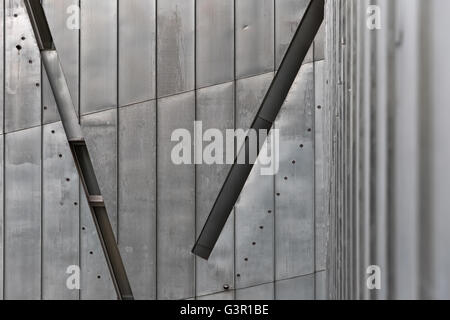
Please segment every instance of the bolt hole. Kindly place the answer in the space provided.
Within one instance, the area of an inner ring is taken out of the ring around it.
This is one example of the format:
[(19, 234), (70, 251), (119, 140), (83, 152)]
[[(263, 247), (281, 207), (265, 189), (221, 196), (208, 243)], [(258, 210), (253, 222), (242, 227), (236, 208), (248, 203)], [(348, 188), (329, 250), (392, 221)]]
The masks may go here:
[(18, 14), (14, 13), (16, 14), (13, 14), (14, 17), (18, 17)]
[(256, 242), (252, 242), (252, 245), (255, 246), (256, 244)]
[(300, 144), (300, 148), (304, 148), (304, 145), (302, 144)]
[(292, 164), (296, 164), (296, 161), (294, 160), (293, 159)]
[(32, 64), (33, 62), (34, 61), (30, 59), (28, 62), (30, 63), (28, 64)]
[(78, 203), (76, 202), (74, 202), (74, 206), (78, 206)]
[(101, 276), (99, 275), (98, 274), (97, 279), (101, 279)]
[(40, 84), (38, 83), (35, 84), (36, 87), (40, 87)]
[(288, 177), (284, 177), (284, 180), (288, 180)]
[(309, 127), (307, 131), (310, 132), (313, 130), (310, 128)]
[(52, 130), (51, 133), (54, 134), (55, 134), (55, 130)]
[(92, 255), (93, 255), (93, 251), (90, 251), (89, 254)]
[(235, 276), (239, 277), (242, 275), (238, 274)]
[(258, 227), (262, 230), (264, 229), (264, 226), (262, 226)]
[(282, 195), (280, 193), (276, 193), (277, 197), (278, 196)]
[(323, 107), (320, 105), (316, 107), (319, 109), (321, 109)]
[(58, 155), (60, 159), (61, 158), (64, 156), (61, 154)]
[(70, 178), (66, 178), (66, 181), (69, 182), (70, 182)]
[(268, 210), (268, 213), (271, 214), (272, 212), (272, 210)]
[(243, 260), (247, 262), (248, 260), (248, 258), (243, 258), (245, 259)]
[(23, 36), (21, 38), (22, 41), (26, 40), (26, 38), (27, 37)]
[(22, 46), (20, 45), (16, 45), (16, 48), (19, 52), (22, 48)]
[(87, 229), (84, 227), (82, 227), (82, 230), (85, 231)]
[(229, 290), (230, 288), (231, 287), (227, 284), (226, 284), (223, 286), (224, 290)]

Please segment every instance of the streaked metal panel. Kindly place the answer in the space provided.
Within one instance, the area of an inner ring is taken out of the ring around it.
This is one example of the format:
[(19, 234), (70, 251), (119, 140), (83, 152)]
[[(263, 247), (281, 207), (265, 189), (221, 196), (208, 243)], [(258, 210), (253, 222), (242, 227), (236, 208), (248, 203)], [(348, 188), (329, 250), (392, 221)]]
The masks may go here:
[(187, 91), (194, 89), (195, 83), (195, 0), (165, 0), (157, 2), (157, 93), (158, 97), (165, 96)]
[(326, 261), (327, 249), (326, 245), (327, 241), (328, 221), (327, 202), (328, 204), (327, 190), (329, 183), (327, 173), (327, 162), (329, 161), (328, 154), (326, 150), (327, 146), (327, 138), (326, 133), (328, 124), (324, 115), (327, 111), (324, 99), (324, 86), (325, 82), (324, 75), (324, 61), (314, 62), (315, 94), (314, 114), (315, 128), (314, 140), (315, 154), (314, 156), (315, 160), (315, 206), (314, 204), (315, 218), (315, 271), (325, 270), (326, 266)]
[(79, 290), (69, 290), (66, 286), (67, 276), (66, 271), (69, 266), (79, 265), (79, 180), (77, 172), (62, 124), (59, 122), (43, 126), (43, 154), (42, 191), (43, 195), (42, 202), (43, 206), (42, 223), (43, 240), (42, 247), (42, 299), (79, 299)]
[(6, 1), (5, 14), (5, 83), (5, 108), (4, 112), (5, 122), (5, 131), (9, 132), (36, 126), (41, 123), (41, 72), (39, 51), (36, 46), (36, 42), (23, 1), (17, 0)]
[(16, 132), (6, 135), (5, 146), (5, 228), (4, 282), (4, 299), (41, 299), (41, 293), (41, 127)]
[[(274, 280), (274, 195), (274, 176), (260, 176), (260, 165), (256, 163), (236, 204), (235, 210), (236, 220), (236, 288), (252, 286)], [(249, 128), (273, 78), (273, 72), (258, 76), (237, 81), (236, 86), (236, 128), (245, 130)]]
[(275, 282), (275, 296), (276, 300), (314, 300), (314, 274), (312, 274), (299, 277)]
[(156, 293), (156, 152), (156, 103), (152, 101), (119, 109), (119, 154), (118, 158), (119, 168), (119, 196), (118, 200), (119, 220), (119, 245), (134, 295), (136, 299), (156, 299)]
[(178, 143), (170, 141), (174, 129), (187, 129), (193, 135), (195, 108), (195, 97), (193, 92), (191, 92), (158, 100), (157, 112), (158, 116), (157, 151), (157, 200), (158, 206), (157, 210), (158, 228), (157, 251), (158, 299), (181, 299), (195, 296), (195, 258), (190, 252), (195, 240), (195, 170), (194, 165), (174, 165), (171, 159), (172, 148)]
[(313, 273), (314, 269), (314, 187), (314, 135), (313, 131), (314, 121), (314, 83), (313, 64), (307, 64), (302, 66), (275, 124), (276, 128), (280, 130), (280, 152), (279, 156), (280, 168), (275, 180), (275, 190), (276, 194), (275, 203), (276, 220), (275, 225), (276, 276), (276, 280)]
[[(196, 295), (201, 296), (224, 290), (225, 285), (232, 289), (234, 285), (234, 217), (231, 215), (226, 224), (224, 230), (220, 237), (216, 248), (208, 261), (197, 257), (196, 263)], [(234, 82), (224, 84), (197, 90), (197, 104), (196, 109), (197, 121), (202, 121), (203, 133), (209, 129), (219, 129), (225, 137), (225, 129), (234, 129)], [(231, 165), (217, 164), (201, 164), (196, 166), (196, 229), (198, 234), (204, 224), (213, 205), (216, 196), (225, 180)], [(202, 147), (206, 147), (210, 143), (204, 143)], [(225, 163), (225, 155), (223, 161)]]
[(315, 300), (328, 300), (327, 289), (327, 273), (326, 271), (322, 271), (315, 274)]
[(81, 0), (81, 51), (80, 61), (81, 65), (80, 78), (80, 106), (82, 114), (113, 108), (117, 106), (117, 1), (103, 0)]
[[(72, 30), (67, 27), (67, 22), (72, 11), (70, 11), (71, 7), (79, 4), (79, 0), (43, 0), (42, 3), (61, 62), (74, 106), (78, 114), (79, 82), (79, 29)], [(42, 94), (43, 104), (43, 121), (45, 124), (58, 121), (60, 120), (56, 105), (46, 72), (43, 70), (42, 74), (43, 82)]]
[(228, 291), (230, 292), (222, 292), (210, 295), (198, 297), (197, 300), (234, 300), (234, 292), (232, 291)]
[(155, 98), (156, 62), (156, 53), (155, 49), (156, 41), (156, 0), (129, 0), (125, 1), (119, 1), (119, 63), (119, 106), (141, 102)]
[(236, 37), (236, 79), (273, 71), (274, 67), (274, 0), (235, 0), (236, 23), (235, 25), (236, 29), (235, 33)]
[(236, 300), (273, 300), (274, 298), (274, 285), (276, 285), (272, 282), (270, 283), (264, 284), (252, 287), (236, 290)]
[(4, 137), (2, 134), (0, 137), (0, 258), (0, 299), (2, 300), (4, 297), (4, 258), (3, 260), (4, 254), (4, 232), (5, 228), (4, 213)]
[[(114, 109), (83, 116), (81, 119), (81, 123), (93, 164), (99, 183), (113, 231), (117, 236), (117, 132), (117, 111)], [(81, 224), (82, 224), (80, 253), (81, 259), (82, 284), (81, 299), (117, 299), (99, 239), (84, 192), (81, 197)]]
[(234, 2), (231, 0), (197, 0), (196, 5), (196, 71), (197, 87), (201, 87), (233, 81), (234, 77)]
[(319, 30), (314, 42), (314, 61), (324, 60), (325, 58), (325, 23), (323, 23)]
[[(276, 43), (276, 67), (278, 68), (289, 46), (294, 35), (303, 16), (310, 1), (311, 0), (275, 0), (275, 25), (276, 33), (275, 37)], [(313, 49), (311, 48), (305, 58), (304, 63), (312, 62), (313, 58)]]
[[(0, 134), (3, 134), (4, 120), (3, 114), (4, 112), (4, 70), (5, 65), (4, 62), (4, 41), (5, 37), (4, 32), (4, 16), (5, 12), (4, 7), (4, 2), (0, 2), (0, 38), (3, 40), (0, 40)], [(0, 294), (1, 294), (3, 289), (0, 289)], [(2, 287), (1, 284), (0, 282), (0, 287)], [(2, 298), (0, 295), (0, 299)], [(1, 273), (1, 267), (0, 270)]]

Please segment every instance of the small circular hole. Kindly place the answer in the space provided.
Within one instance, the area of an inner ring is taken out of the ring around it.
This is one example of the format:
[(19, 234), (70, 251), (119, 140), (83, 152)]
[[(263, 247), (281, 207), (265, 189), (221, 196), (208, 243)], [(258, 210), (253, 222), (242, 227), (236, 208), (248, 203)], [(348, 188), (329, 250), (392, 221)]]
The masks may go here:
[(78, 203), (76, 202), (74, 202), (74, 206), (78, 206)]
[(268, 213), (271, 214), (272, 212), (272, 210), (268, 210)]
[(84, 227), (82, 227), (83, 232), (85, 230), (87, 229)]
[(93, 255), (93, 251), (90, 251), (89, 254), (92, 255)]
[(26, 38), (27, 37), (23, 36), (22, 35), (21, 40), (25, 41), (23, 40), (26, 40)]
[(300, 144), (300, 148), (303, 148), (305, 146), (302, 144)]
[(284, 180), (288, 180), (288, 177), (284, 177)]
[(17, 17), (18, 17), (18, 14), (15, 14), (12, 16)]
[(20, 45), (16, 45), (16, 48), (19, 52), (22, 48), (22, 46)]
[(35, 84), (36, 87), (40, 87), (40, 84), (38, 83)]
[(292, 164), (296, 164), (296, 161), (294, 160), (293, 159)]
[(58, 155), (60, 159), (61, 158), (64, 156), (61, 154)]
[(101, 279), (101, 276), (99, 275), (96, 277), (99, 279)]
[(69, 182), (70, 182), (70, 178), (66, 178), (66, 181)]
[(307, 131), (310, 132), (313, 130), (310, 128), (309, 127)]
[(248, 258), (244, 258), (244, 261), (248, 261)]
[(278, 196), (282, 195), (280, 193), (276, 193), (277, 197)]
[(255, 246), (256, 244), (256, 242), (252, 242), (252, 245)]
[(316, 107), (319, 109), (321, 109), (323, 107), (320, 105)]
[(30, 65), (31, 63), (32, 65), (33, 61), (31, 59), (28, 61)]
[(54, 134), (55, 134), (55, 130), (52, 130), (51, 133)]
[(264, 229), (264, 226), (262, 226), (258, 227), (262, 230)]
[(238, 274), (235, 276), (239, 277), (242, 275)]
[(226, 284), (223, 286), (224, 290), (229, 290), (230, 288), (231, 287), (227, 284)]

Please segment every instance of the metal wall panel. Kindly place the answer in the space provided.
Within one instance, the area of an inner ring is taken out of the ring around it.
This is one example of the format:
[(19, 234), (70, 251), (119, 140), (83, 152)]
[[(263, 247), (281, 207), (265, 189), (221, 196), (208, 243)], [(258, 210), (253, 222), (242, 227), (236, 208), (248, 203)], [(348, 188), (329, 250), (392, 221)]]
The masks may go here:
[(314, 42), (314, 61), (324, 60), (325, 58), (325, 23), (323, 23), (319, 30)]
[(232, 291), (228, 291), (230, 292), (222, 292), (210, 295), (198, 297), (197, 300), (234, 300), (234, 292)]
[(154, 101), (132, 106), (119, 108), (119, 154), (118, 158), (119, 170), (119, 196), (118, 200), (119, 218), (119, 245), (134, 295), (135, 299), (156, 299), (156, 293), (156, 170), (156, 103)]
[[(208, 261), (197, 257), (196, 264), (196, 296), (202, 296), (221, 291), (226, 287), (234, 288), (234, 214), (230, 216)], [(234, 129), (234, 82), (197, 90), (196, 115), (198, 121), (202, 122), (203, 133), (210, 129), (217, 129), (225, 136), (225, 129)], [(203, 163), (196, 166), (196, 230), (198, 236), (214, 204), (216, 198), (230, 169), (231, 165), (217, 164), (212, 165)], [(201, 146), (195, 146), (200, 152), (212, 142), (206, 142)], [(223, 164), (226, 160), (226, 155), (224, 151)], [(222, 151), (216, 149), (216, 153)]]
[[(81, 123), (93, 164), (105, 202), (108, 214), (114, 233), (116, 234), (118, 222), (117, 215), (117, 111), (114, 109), (81, 117)], [(98, 236), (84, 192), (81, 198), (81, 226), (82, 224), (80, 253), (81, 259), (82, 284), (81, 299), (112, 299), (116, 298), (113, 286)]]
[(165, 0), (157, 2), (157, 93), (158, 97), (165, 96), (187, 91), (194, 89), (195, 83), (195, 0)]
[(5, 43), (4, 26), (5, 11), (4, 8), (4, 1), (0, 3), (0, 58), (0, 134), (3, 134), (4, 126), (4, 116), (3, 118), (4, 110), (4, 75), (5, 77), (4, 70), (5, 66), (4, 61), (4, 53), (5, 49), (4, 44)]
[(79, 180), (78, 175), (62, 124), (60, 122), (43, 126), (43, 136), (42, 211), (42, 299), (79, 299), (79, 290), (69, 290), (66, 286), (66, 281), (69, 276), (66, 271), (69, 266), (75, 265), (79, 266)]
[(41, 127), (16, 132), (6, 135), (5, 146), (5, 217), (4, 288), (4, 299), (41, 299), (41, 293)]
[(174, 129), (187, 129), (193, 137), (193, 125), (195, 114), (195, 99), (194, 92), (187, 93), (158, 100), (157, 115), (158, 128), (157, 153), (157, 210), (158, 228), (157, 251), (158, 299), (181, 299), (195, 296), (195, 259), (191, 252), (195, 239), (195, 170), (194, 165), (174, 165), (171, 158), (172, 148), (178, 143), (170, 141)]
[(327, 300), (327, 272), (325, 271), (320, 271), (322, 272), (317, 272), (315, 275), (315, 300)]
[[(274, 176), (262, 176), (260, 171), (261, 166), (256, 163), (236, 204), (235, 212), (236, 216), (236, 233), (235, 237), (236, 245), (236, 288), (243, 288), (269, 282), (274, 280)], [(258, 76), (237, 81), (236, 88), (236, 128), (247, 130), (258, 110), (273, 77), (273, 72)]]
[(196, 71), (197, 87), (203, 87), (223, 83), (234, 80), (234, 4), (233, 0), (198, 0), (196, 3)]
[(302, 66), (277, 120), (275, 126), (280, 132), (280, 152), (279, 156), (280, 168), (275, 180), (275, 205), (276, 219), (275, 223), (276, 259), (276, 280), (289, 278), (314, 272), (314, 187), (314, 135), (313, 131), (314, 123), (314, 82), (313, 63)]
[(40, 56), (36, 44), (34, 36), (23, 1), (17, 0), (11, 0), (6, 2), (5, 13), (5, 67), (5, 108), (4, 112), (5, 122), (5, 131), (9, 132), (36, 126), (41, 123), (41, 77)]
[(119, 106), (146, 101), (155, 98), (156, 72), (156, 0), (129, 0), (127, 1), (119, 1), (119, 44)]
[(236, 79), (273, 71), (274, 67), (274, 0), (235, 0), (235, 5), (236, 21), (235, 25), (236, 47)]
[(274, 285), (275, 287), (274, 281), (270, 283), (264, 284), (252, 287), (236, 290), (236, 300), (273, 300), (274, 298)]
[[(78, 111), (79, 89), (79, 30), (67, 28), (68, 22), (72, 22), (71, 17), (74, 13), (71, 9), (79, 5), (79, 0), (43, 0), (42, 2), (48, 21), (56, 47), (58, 51), (61, 62), (68, 85), (72, 100), (77, 111)], [(42, 69), (43, 86), (42, 89), (43, 113), (43, 123), (49, 123), (59, 121), (59, 116), (54, 98), (45, 70)]]
[(275, 300), (314, 300), (314, 280), (315, 274), (307, 275), (301, 277), (284, 280), (275, 282)]
[[(276, 33), (275, 37), (276, 45), (276, 67), (278, 68), (290, 44), (292, 39), (309, 4), (310, 0), (275, 0), (276, 9), (275, 10), (275, 23)], [(305, 58), (304, 63), (312, 62), (313, 58), (313, 49), (310, 50)]]
[(84, 114), (116, 107), (117, 103), (118, 90), (117, 85), (117, 1), (103, 0), (81, 0), (81, 46), (80, 61), (81, 65), (80, 72), (80, 103), (81, 113)]
[(0, 300), (4, 299), (4, 233), (5, 229), (4, 212), (4, 137), (3, 134), (0, 138), (0, 258)]
[(327, 111), (324, 99), (324, 61), (314, 62), (315, 102), (315, 115), (314, 119), (315, 123), (314, 146), (315, 172), (315, 202), (314, 206), (315, 216), (315, 271), (321, 271), (326, 269), (326, 248), (328, 224), (328, 195), (327, 190), (329, 183), (327, 173), (327, 158), (324, 157), (327, 155), (327, 136), (326, 136), (328, 124), (324, 115)]

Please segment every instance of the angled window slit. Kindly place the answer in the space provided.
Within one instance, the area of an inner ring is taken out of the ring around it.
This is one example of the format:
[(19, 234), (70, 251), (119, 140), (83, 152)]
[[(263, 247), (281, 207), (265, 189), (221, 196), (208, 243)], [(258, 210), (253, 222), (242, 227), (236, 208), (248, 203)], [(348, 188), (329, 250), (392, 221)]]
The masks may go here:
[(52, 37), (42, 5), (39, 0), (24, 0), (41, 55), (42, 61), (47, 74), (54, 95), (58, 110), (81, 181), (88, 200), (89, 207), (97, 230), (111, 276), (118, 298), (122, 300), (132, 300), (133, 296), (129, 281), (126, 272), (108, 216), (105, 205), (95, 173), (89, 153), (70, 94), (69, 90)]
[[(305, 58), (324, 19), (324, 0), (311, 0), (279, 68), (269, 88), (250, 129), (260, 130), (265, 129), (270, 130), (287, 96)], [(241, 159), (242, 151), (248, 154), (249, 146), (249, 140), (247, 136), (245, 143), (241, 149), (238, 156), (229, 172), (197, 241), (192, 251), (196, 255), (204, 259), (208, 259), (240, 194), (253, 168), (253, 164), (249, 163), (243, 164), (238, 164), (237, 159)]]

